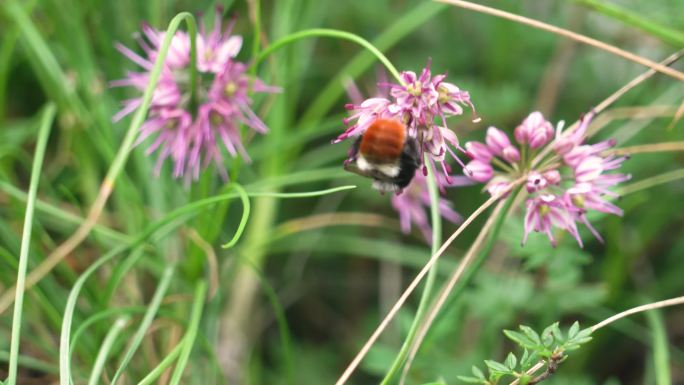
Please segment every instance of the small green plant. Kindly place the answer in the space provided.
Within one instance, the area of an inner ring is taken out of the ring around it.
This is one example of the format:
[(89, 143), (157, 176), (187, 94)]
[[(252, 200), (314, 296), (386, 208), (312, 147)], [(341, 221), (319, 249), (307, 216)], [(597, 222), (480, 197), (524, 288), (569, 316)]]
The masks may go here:
[[(489, 385), (499, 384), (501, 380), (510, 377), (511, 382), (517, 380), (517, 384), (526, 385), (536, 384), (546, 379), (556, 371), (558, 367), (567, 357), (568, 352), (575, 350), (592, 339), (590, 328), (581, 330), (578, 322), (574, 323), (565, 335), (560, 329), (558, 321), (545, 328), (540, 335), (530, 327), (523, 325), (519, 327), (520, 331), (504, 330), (504, 334), (522, 348), (524, 353), (519, 357), (510, 351), (504, 362), (500, 362), (492, 360), (485, 360), (489, 375), (485, 376), (484, 372), (476, 366), (472, 366), (472, 376), (458, 376), (459, 380), (470, 383)], [(541, 368), (546, 368), (541, 374), (535, 375)]]

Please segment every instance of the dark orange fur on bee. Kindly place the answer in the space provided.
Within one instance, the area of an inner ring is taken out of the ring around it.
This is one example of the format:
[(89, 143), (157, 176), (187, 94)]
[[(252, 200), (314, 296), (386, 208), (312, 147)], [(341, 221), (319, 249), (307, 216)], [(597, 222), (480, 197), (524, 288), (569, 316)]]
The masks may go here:
[(381, 118), (374, 121), (367, 129), (363, 135), (359, 147), (359, 152), (370, 162), (379, 164), (396, 162), (399, 158), (403, 150), (406, 139), (406, 127), (400, 122), (393, 119), (383, 119)]

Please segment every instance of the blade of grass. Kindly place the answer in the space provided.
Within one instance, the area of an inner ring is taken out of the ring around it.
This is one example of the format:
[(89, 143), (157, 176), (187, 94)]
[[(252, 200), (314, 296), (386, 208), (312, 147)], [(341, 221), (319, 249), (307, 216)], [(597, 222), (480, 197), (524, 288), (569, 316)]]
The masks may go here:
[(653, 365), (655, 373), (656, 385), (672, 385), (669, 364), (669, 356), (668, 339), (662, 314), (660, 311), (650, 311), (645, 314), (651, 330), (652, 339), (651, 344), (652, 349)]
[(116, 320), (103, 341), (88, 382), (88, 385), (97, 385), (102, 373), (110, 351), (116, 339), (125, 327), (129, 320), (128, 316), (123, 316)]
[(171, 352), (167, 353), (163, 360), (146, 376), (137, 384), (140, 385), (148, 385), (152, 384), (155, 380), (161, 376), (167, 368), (169, 368), (180, 354), (183, 348), (183, 341), (176, 346), (174, 348)]
[[(147, 310), (121, 362), (112, 379), (111, 384), (115, 385), (122, 375), (130, 362), (141, 343), (157, 313), (168, 288), (176, 268), (176, 262), (171, 262), (165, 269), (155, 292), (147, 308)], [(64, 385), (69, 385), (65, 383)]]
[(684, 73), (673, 69), (661, 64), (595, 39), (555, 26), (536, 20), (497, 9), (466, 1), (460, 0), (434, 0), (436, 1), (479, 12), (510, 20), (518, 23), (523, 24), (575, 40), (582, 43), (592, 46), (621, 57), (628, 60), (650, 68), (673, 78), (684, 82)]
[(621, 21), (625, 24), (633, 26), (642, 30), (678, 48), (684, 47), (684, 33), (678, 30), (667, 27), (652, 21), (633, 11), (625, 9), (615, 4), (609, 3), (605, 1), (589, 0), (573, 0), (576, 2), (614, 19)]
[(181, 343), (181, 349), (179, 357), (170, 382), (170, 385), (176, 385), (180, 384), (181, 379), (189, 358), (196, 339), (198, 330), (206, 295), (207, 285), (204, 280), (200, 280), (196, 285), (194, 294), (190, 320), (186, 334)]
[(29, 251), (37, 191), (40, 178), (41, 171), (51, 127), (56, 113), (56, 108), (54, 104), (50, 103), (45, 108), (42, 115), (33, 164), (31, 172), (30, 184), (23, 229), (16, 285), (12, 326), (11, 337), (10, 354), (7, 385), (15, 385), (17, 380), (18, 361), (22, 319), (23, 311), (23, 302), (25, 290), (25, 283), (28, 264)]

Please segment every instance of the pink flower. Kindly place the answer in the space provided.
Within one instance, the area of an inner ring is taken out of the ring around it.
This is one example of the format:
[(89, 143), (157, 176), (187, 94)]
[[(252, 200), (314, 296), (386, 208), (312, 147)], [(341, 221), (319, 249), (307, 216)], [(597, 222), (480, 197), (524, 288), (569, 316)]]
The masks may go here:
[[(619, 168), (626, 158), (612, 155), (608, 152), (615, 144), (615, 140), (608, 140), (591, 145), (584, 144), (587, 128), (593, 113), (585, 115), (576, 129), (560, 136), (556, 142), (550, 143), (554, 128), (537, 111), (527, 117), (515, 130), (515, 138), (527, 156), (521, 158), (521, 151), (512, 144), (505, 132), (493, 127), (488, 128), (485, 143), (469, 142), (465, 145), (468, 153), (473, 159), (467, 166), (471, 180), (488, 183), (484, 188), (494, 197), (509, 188), (511, 182), (522, 177), (526, 179), (525, 188), (529, 195), (526, 206), (524, 243), (532, 230), (547, 234), (552, 243), (556, 242), (552, 232), (554, 228), (567, 231), (582, 245), (576, 222), (582, 223), (600, 240), (602, 240), (595, 228), (588, 222), (586, 214), (589, 209), (615, 215), (622, 215), (622, 211), (604, 197), (617, 197), (609, 188), (629, 179), (629, 175), (610, 172)], [(541, 161), (542, 170), (532, 169), (532, 159), (539, 147), (550, 144), (557, 154)]]
[[(345, 106), (352, 111), (352, 115), (344, 120), (347, 129), (332, 142), (337, 143), (350, 137), (362, 135), (377, 118), (394, 118), (405, 124), (408, 136), (416, 139), (421, 146), (420, 152), (429, 154), (431, 163), (440, 163), (443, 174), (442, 178), (449, 185), (451, 169), (447, 163), (447, 154), (453, 158), (463, 167), (464, 165), (453, 149), (466, 152), (461, 146), (455, 133), (447, 127), (446, 117), (462, 115), (464, 106), (474, 109), (468, 92), (462, 90), (453, 84), (445, 82), (446, 74), (432, 76), (430, 69), (430, 61), (419, 75), (411, 71), (405, 71), (400, 74), (402, 84), (384, 83), (379, 86), (389, 88), (389, 96), (383, 95)], [(423, 164), (423, 173), (428, 169)], [(439, 181), (441, 190), (444, 185)]]
[(555, 227), (569, 232), (577, 241), (582, 247), (582, 242), (577, 229), (575, 221), (572, 215), (568, 210), (567, 206), (563, 200), (557, 196), (552, 194), (541, 194), (527, 200), (526, 205), (526, 211), (522, 244), (526, 243), (529, 233), (532, 231), (545, 233), (549, 238), (553, 246), (557, 245), (552, 230)]
[[(196, 40), (198, 81), (195, 92), (198, 96), (197, 105), (191, 105), (190, 72), (190, 38), (186, 32), (179, 31), (173, 36), (160, 78), (153, 94), (147, 120), (141, 127), (137, 145), (150, 137), (156, 137), (146, 153), (159, 152), (155, 174), (159, 173), (165, 159), (172, 158), (174, 176), (188, 179), (197, 179), (202, 168), (214, 163), (224, 178), (229, 178), (224, 166), (222, 146), (233, 157), (240, 155), (249, 161), (238, 131), (239, 124), (243, 124), (259, 133), (265, 133), (268, 129), (251, 109), (252, 101), (249, 96), (250, 86), (252, 92), (278, 92), (277, 88), (267, 86), (258, 79), (250, 79), (246, 72), (246, 65), (233, 60), (242, 46), (242, 37), (230, 35), (233, 22), (224, 30), (221, 24), (221, 13), (218, 9), (213, 31), (207, 32), (202, 24)], [(138, 41), (144, 52), (142, 57), (119, 43), (116, 48), (142, 68), (144, 72), (129, 72), (126, 78), (112, 82), (111, 86), (130, 86), (142, 92), (148, 85), (150, 74), (166, 32), (157, 30), (144, 24), (142, 37)], [(113, 117), (116, 122), (136, 110), (142, 102), (142, 98), (138, 97), (124, 102), (124, 108)]]
[[(402, 231), (406, 234), (410, 233), (412, 224), (415, 224), (421, 232), (428, 243), (432, 243), (432, 230), (430, 226), (429, 215), (429, 210), (431, 202), (426, 177), (418, 172), (412, 181), (402, 194), (392, 196), (392, 206), (398, 212)], [(461, 223), (462, 217), (452, 207), (451, 202), (440, 196), (439, 203), (439, 211), (443, 218), (453, 223)], [(455, 177), (453, 181), (453, 185), (467, 185), (473, 183), (464, 177)], [(436, 179), (440, 179), (439, 174)]]

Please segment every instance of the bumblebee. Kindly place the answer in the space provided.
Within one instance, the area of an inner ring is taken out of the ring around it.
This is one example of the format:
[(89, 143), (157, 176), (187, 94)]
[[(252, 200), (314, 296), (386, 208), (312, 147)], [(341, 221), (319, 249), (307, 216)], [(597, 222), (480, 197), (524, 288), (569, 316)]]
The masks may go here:
[(421, 163), (421, 155), (419, 142), (407, 134), (406, 126), (396, 119), (377, 118), (353, 144), (349, 151), (349, 157), (344, 163), (344, 170), (373, 179), (373, 187), (382, 193), (389, 192), (400, 194), (405, 187), (409, 185)]

